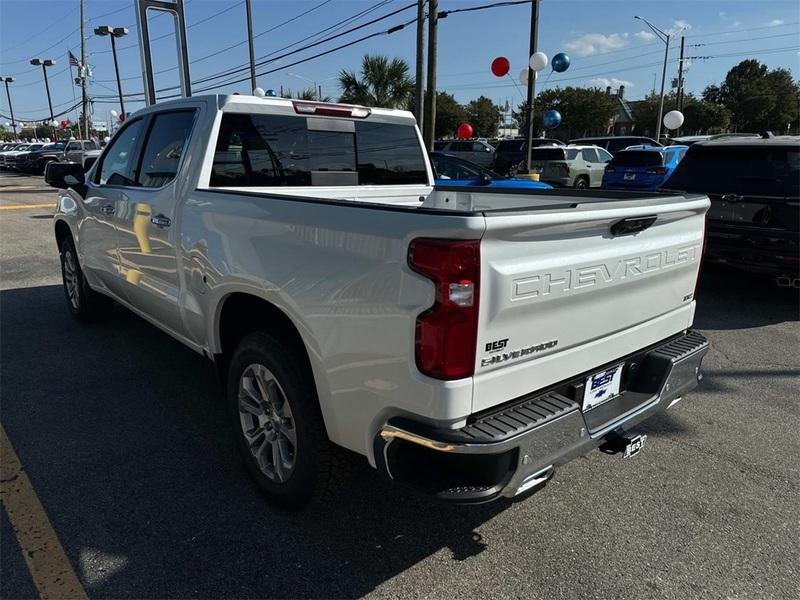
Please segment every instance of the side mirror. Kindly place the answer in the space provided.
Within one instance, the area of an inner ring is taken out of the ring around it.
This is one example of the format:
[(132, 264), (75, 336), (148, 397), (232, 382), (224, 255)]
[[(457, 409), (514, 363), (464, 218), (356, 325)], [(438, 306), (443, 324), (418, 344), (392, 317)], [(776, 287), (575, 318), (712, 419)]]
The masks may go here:
[(64, 189), (85, 184), (85, 174), (82, 165), (77, 163), (66, 163), (52, 162), (47, 165), (45, 173), (45, 183), (52, 187), (59, 189)]

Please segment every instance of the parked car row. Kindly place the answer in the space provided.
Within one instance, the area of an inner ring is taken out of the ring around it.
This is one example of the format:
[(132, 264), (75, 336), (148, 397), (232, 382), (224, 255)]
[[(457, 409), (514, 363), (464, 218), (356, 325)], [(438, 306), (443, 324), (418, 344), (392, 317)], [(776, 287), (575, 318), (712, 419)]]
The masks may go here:
[(0, 147), (0, 169), (35, 174), (43, 174), (48, 164), (52, 162), (59, 162), (80, 163), (87, 169), (101, 152), (100, 145), (93, 140), (70, 140), (51, 143), (29, 143), (5, 144)]

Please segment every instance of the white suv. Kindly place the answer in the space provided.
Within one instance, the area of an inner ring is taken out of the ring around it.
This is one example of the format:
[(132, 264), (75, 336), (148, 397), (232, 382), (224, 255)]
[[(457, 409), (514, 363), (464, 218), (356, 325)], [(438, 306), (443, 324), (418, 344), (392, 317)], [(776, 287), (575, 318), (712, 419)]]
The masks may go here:
[(531, 171), (540, 173), (540, 181), (560, 187), (573, 187), (581, 189), (591, 187), (601, 187), (605, 166), (613, 157), (608, 151), (597, 146), (570, 145), (570, 146), (543, 146), (531, 149)]

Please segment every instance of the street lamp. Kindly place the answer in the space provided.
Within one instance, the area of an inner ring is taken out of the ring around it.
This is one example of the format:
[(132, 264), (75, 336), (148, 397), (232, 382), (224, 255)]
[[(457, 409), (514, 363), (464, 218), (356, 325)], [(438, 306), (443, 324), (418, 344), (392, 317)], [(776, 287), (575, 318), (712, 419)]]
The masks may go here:
[(16, 78), (9, 76), (0, 76), (0, 81), (4, 82), (6, 90), (9, 105), (11, 120), (11, 126), (16, 138), (16, 121), (15, 123), (13, 108), (10, 95), (9, 84), (14, 82)]
[(685, 28), (683, 28), (672, 34), (665, 32), (656, 27), (644, 18), (637, 15), (635, 19), (643, 21), (661, 41), (665, 43), (665, 51), (661, 82), (660, 97), (660, 103), (657, 122), (656, 135), (656, 141), (660, 141), (660, 135), (662, 122), (664, 99), (664, 92), (669, 46), (671, 37)]
[(112, 28), (111, 26), (103, 26), (93, 29), (96, 36), (110, 36), (118, 90), (121, 111), (121, 115), (125, 115), (123, 95), (117, 57), (115, 40), (128, 34), (128, 29), (123, 27)]
[[(30, 60), (30, 64), (36, 66), (41, 66), (43, 72), (47, 95), (50, 114), (50, 121), (51, 123), (55, 121), (53, 111), (46, 68), (55, 65), (57, 61), (50, 59), (35, 58)], [(54, 127), (54, 140), (57, 140), (57, 133)]]

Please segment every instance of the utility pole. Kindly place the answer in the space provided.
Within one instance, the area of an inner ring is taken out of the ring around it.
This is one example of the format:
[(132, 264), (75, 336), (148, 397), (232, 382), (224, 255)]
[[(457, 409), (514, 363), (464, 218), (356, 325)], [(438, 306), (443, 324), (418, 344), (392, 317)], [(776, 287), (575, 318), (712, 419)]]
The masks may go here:
[[(528, 76), (526, 110), (527, 108), (527, 128), (525, 140), (526, 152), (526, 173), (530, 173), (531, 165), (531, 156), (534, 122), (534, 102), (535, 94), (536, 72), (532, 71), (528, 65), (529, 71)], [(540, 0), (533, 0), (531, 4), (531, 17), (530, 32), (529, 51), (528, 58), (537, 52), (538, 38), (538, 24)]]
[(251, 91), (251, 95), (257, 86), (256, 79), (255, 56), (254, 52), (253, 31), (252, 23), (251, 0), (245, 0), (247, 23), (247, 30), (250, 66)]
[(428, 92), (427, 101), (424, 111), (425, 116), (424, 125), (424, 141), (427, 149), (432, 152), (435, 135), (436, 101), (437, 53), (438, 2), (438, 0), (429, 0), (428, 5), (428, 48), (427, 83), (426, 87)]
[(424, 69), (425, 59), (424, 55), (425, 33), (424, 29), (425, 23), (425, 0), (418, 0), (417, 7), (416, 49), (416, 65), (415, 88), (415, 116), (419, 127), (423, 127), (424, 104)]
[(17, 133), (16, 129), (16, 124), (14, 116), (13, 107), (11, 99), (9, 87), (9, 83), (13, 83), (15, 80), (15, 78), (11, 76), (0, 76), (0, 81), (4, 82), (6, 90), (7, 96), (10, 112), (12, 128), (15, 139)]
[[(682, 112), (683, 104), (683, 92), (684, 84), (683, 80), (684, 60), (684, 56), (685, 36), (681, 36), (680, 54), (678, 70), (677, 102), (677, 110)], [(679, 127), (676, 133), (680, 137), (681, 131)]]
[(81, 64), (80, 71), (82, 95), (82, 107), (84, 126), (83, 140), (89, 140), (88, 110), (87, 81), (88, 68), (86, 62), (86, 45), (84, 15), (84, 0), (80, 0), (80, 25), (81, 47)]

